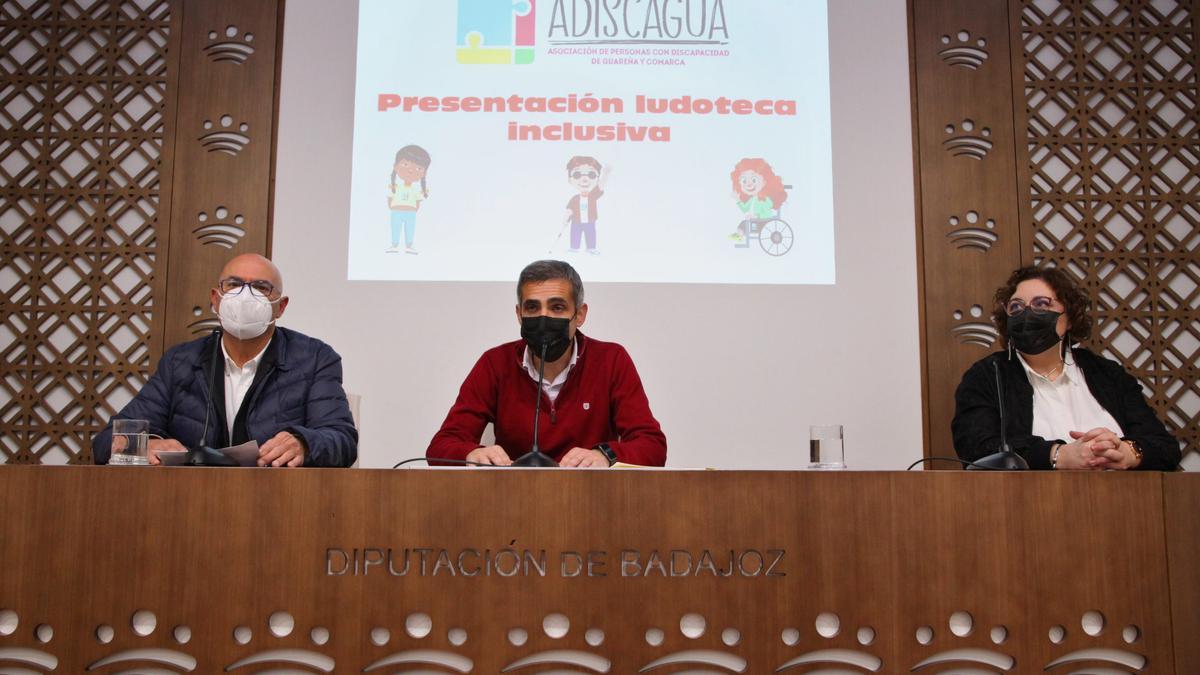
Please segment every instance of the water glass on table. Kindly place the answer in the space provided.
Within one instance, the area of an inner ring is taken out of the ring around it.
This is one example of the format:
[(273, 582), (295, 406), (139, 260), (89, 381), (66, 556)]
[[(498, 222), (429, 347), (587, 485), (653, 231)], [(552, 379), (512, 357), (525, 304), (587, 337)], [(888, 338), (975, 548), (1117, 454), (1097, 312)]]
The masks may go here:
[(825, 470), (836, 470), (845, 469), (843, 438), (843, 429), (841, 425), (812, 425), (810, 429), (810, 469)]
[(149, 430), (149, 424), (148, 420), (126, 419), (114, 419), (112, 423), (112, 436), (111, 453), (109, 461), (109, 465), (149, 465), (148, 442), (150, 437)]

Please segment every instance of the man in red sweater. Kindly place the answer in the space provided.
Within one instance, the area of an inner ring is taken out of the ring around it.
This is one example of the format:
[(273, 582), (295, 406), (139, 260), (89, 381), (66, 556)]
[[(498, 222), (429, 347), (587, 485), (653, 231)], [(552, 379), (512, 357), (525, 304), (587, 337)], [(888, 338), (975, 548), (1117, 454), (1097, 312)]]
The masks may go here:
[[(494, 347), (482, 355), (464, 381), (458, 397), (426, 451), (429, 459), (453, 459), (505, 466), (532, 449), (535, 404), (541, 406), (538, 441), (541, 450), (565, 467), (607, 467), (618, 461), (639, 465), (664, 466), (666, 457), (666, 439), (652, 413), (634, 364), (622, 345), (588, 338), (578, 331), (587, 317), (582, 281), (576, 271), (566, 262), (545, 260), (532, 263), (522, 271), (518, 281), (516, 312), (523, 339)], [(482, 447), (480, 440), (487, 423), (494, 423), (496, 444)], [(543, 391), (536, 391), (542, 353), (545, 357)]]

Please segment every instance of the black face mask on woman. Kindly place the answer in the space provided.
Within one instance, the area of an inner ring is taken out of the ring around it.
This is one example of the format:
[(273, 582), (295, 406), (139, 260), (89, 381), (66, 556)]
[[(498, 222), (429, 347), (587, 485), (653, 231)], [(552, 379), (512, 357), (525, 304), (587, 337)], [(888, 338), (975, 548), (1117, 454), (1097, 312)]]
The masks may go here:
[(1026, 354), (1040, 354), (1053, 346), (1062, 339), (1057, 333), (1056, 326), (1058, 320), (1062, 313), (1051, 311), (1036, 312), (1029, 307), (1019, 312), (1008, 316), (1007, 323), (1007, 337), (1012, 346), (1020, 352)]
[(546, 361), (555, 361), (563, 355), (570, 343), (569, 332), (570, 319), (545, 316), (522, 317), (521, 324), (521, 335), (531, 350), (533, 354), (541, 358), (545, 347), (544, 357)]

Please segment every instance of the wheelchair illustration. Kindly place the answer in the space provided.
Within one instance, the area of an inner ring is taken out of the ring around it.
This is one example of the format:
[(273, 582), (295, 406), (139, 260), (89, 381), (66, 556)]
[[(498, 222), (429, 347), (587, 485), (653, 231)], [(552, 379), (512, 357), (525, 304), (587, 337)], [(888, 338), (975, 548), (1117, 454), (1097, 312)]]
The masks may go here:
[[(742, 240), (734, 244), (734, 248), (750, 248), (752, 239), (757, 240), (761, 248), (766, 254), (777, 257), (785, 254), (791, 249), (794, 242), (793, 228), (781, 217), (781, 209), (777, 209), (774, 216), (769, 218), (747, 218), (742, 220), (739, 225), (744, 231)], [(783, 185), (784, 189), (791, 189), (792, 185)]]

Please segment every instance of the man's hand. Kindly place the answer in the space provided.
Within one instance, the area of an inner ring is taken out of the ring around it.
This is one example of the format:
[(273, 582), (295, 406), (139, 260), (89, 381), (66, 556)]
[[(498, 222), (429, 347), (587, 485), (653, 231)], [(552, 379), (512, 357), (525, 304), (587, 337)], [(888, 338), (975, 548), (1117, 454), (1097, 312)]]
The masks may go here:
[(266, 466), (281, 467), (279, 466), (296, 467), (302, 466), (304, 462), (305, 450), (303, 443), (295, 436), (286, 431), (281, 431), (267, 441), (260, 447), (257, 463), (260, 467)]
[(597, 450), (576, 447), (568, 451), (559, 462), (561, 467), (598, 468), (609, 468), (609, 463), (608, 459), (604, 454)]
[(498, 445), (493, 445), (479, 448), (469, 452), (465, 458), (467, 461), (490, 465), (501, 466), (508, 466), (512, 464), (512, 460), (504, 449)]
[(147, 447), (149, 462), (152, 465), (158, 465), (162, 462), (158, 457), (158, 452), (175, 451), (186, 451), (186, 449), (180, 442), (175, 439), (161, 439), (153, 438), (148, 441)]

